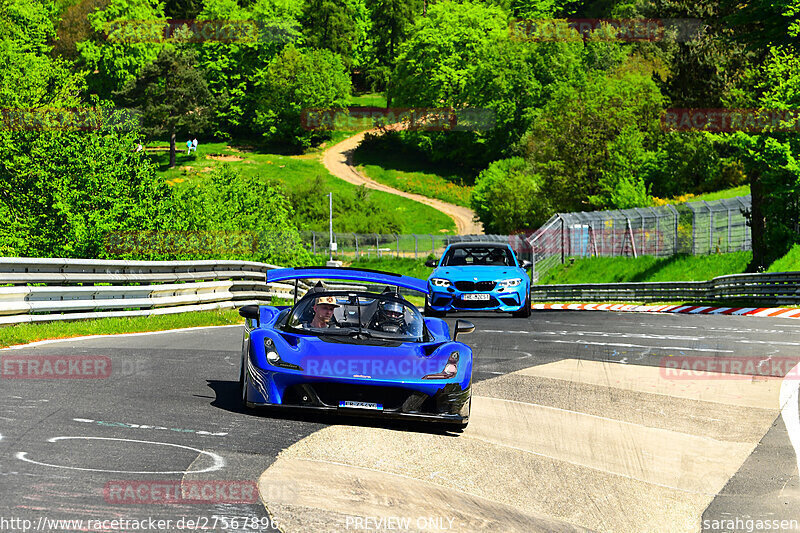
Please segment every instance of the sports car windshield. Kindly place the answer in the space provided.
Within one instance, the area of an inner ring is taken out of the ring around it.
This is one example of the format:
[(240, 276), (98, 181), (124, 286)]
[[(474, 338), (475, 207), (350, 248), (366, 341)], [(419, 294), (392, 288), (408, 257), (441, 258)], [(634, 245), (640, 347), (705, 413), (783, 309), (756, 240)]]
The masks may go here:
[(444, 257), (442, 262), (442, 266), (460, 266), (473, 265), (496, 266), (516, 266), (514, 259), (509, 249), (498, 247), (463, 247), (451, 248)]
[(354, 339), (365, 338), (374, 338), (408, 342), (423, 342), (423, 319), (419, 311), (407, 301), (393, 293), (376, 294), (366, 293), (318, 292), (303, 298), (294, 308), (285, 324), (287, 328), (318, 336), (348, 336)]

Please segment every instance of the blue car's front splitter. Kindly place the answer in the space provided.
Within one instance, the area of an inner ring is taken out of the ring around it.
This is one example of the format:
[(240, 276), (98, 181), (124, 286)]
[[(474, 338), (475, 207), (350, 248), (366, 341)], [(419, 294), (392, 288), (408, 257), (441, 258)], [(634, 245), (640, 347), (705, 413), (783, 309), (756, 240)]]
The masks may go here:
[[(266, 371), (250, 367), (251, 372), (255, 370), (254, 380), (249, 386), (247, 407), (311, 409), (347, 415), (425, 420), (449, 421), (459, 423), (466, 423), (469, 416), (469, 403), (471, 384), (465, 385), (453, 381), (400, 382), (394, 383), (381, 380), (333, 379), (311, 377), (301, 374)], [(367, 403), (370, 407), (339, 407), (342, 401)]]

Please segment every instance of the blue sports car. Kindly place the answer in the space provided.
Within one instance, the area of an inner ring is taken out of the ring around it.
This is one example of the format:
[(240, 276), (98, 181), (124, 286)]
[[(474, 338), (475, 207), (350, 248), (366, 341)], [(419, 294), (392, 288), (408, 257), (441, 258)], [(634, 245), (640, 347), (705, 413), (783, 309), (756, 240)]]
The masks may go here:
[(529, 317), (531, 313), (530, 288), (530, 280), (526, 271), (531, 266), (528, 261), (519, 262), (512, 248), (505, 243), (463, 242), (448, 246), (440, 261), (430, 260), (425, 264), (435, 268), (428, 280), (428, 292), (425, 309), (426, 316), (443, 316), (447, 311), (490, 310), (509, 312), (518, 317)]
[(423, 317), (417, 308), (400, 294), (399, 287), (424, 292), (428, 289), (425, 281), (396, 274), (360, 269), (315, 267), (300, 267), (267, 271), (267, 282), (303, 279), (335, 279), (380, 284), (345, 290), (328, 290), (320, 282), (292, 306), (244, 306), (239, 313), (246, 318), (240, 373), (241, 401), (245, 408), (268, 407), (287, 407), (382, 417), (438, 421), (462, 427), (467, 425), (470, 413), (472, 373), (472, 349), (456, 340), (459, 334), (472, 332), (475, 325), (463, 320), (457, 320), (452, 338), (447, 323), (441, 319)]

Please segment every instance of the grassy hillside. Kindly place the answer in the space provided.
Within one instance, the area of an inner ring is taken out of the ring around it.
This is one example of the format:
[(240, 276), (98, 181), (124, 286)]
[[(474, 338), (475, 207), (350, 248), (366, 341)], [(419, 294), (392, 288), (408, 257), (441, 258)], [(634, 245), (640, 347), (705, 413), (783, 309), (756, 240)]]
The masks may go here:
[(772, 263), (766, 272), (779, 272), (800, 271), (800, 243), (792, 247), (786, 255)]
[[(314, 154), (295, 156), (268, 152), (261, 148), (241, 144), (215, 143), (200, 143), (196, 154), (187, 155), (185, 149), (178, 153), (176, 168), (168, 169), (169, 151), (152, 152), (163, 178), (172, 186), (185, 186), (189, 184), (201, 184), (215, 168), (225, 163), (232, 165), (245, 176), (257, 176), (263, 179), (281, 181), (288, 191), (297, 190), (319, 177), (326, 193), (332, 190), (335, 203), (337, 195), (354, 195), (358, 187), (332, 176)], [(379, 191), (369, 191), (369, 198), (383, 209), (395, 212), (402, 227), (400, 233), (455, 233), (455, 224), (449, 217), (430, 207), (417, 202)], [(158, 143), (163, 147), (166, 143)]]
[(752, 256), (750, 252), (735, 252), (728, 254), (717, 254), (697, 256), (679, 255), (666, 258), (658, 258), (651, 256), (643, 256), (638, 258), (626, 257), (595, 257), (583, 259), (576, 259), (574, 263), (567, 262), (548, 271), (538, 284), (570, 284), (593, 283), (684, 281), (704, 281), (717, 276), (744, 272)]
[(381, 139), (375, 142), (362, 144), (355, 152), (353, 158), (360, 171), (368, 177), (397, 189), (439, 199), (457, 205), (469, 207), (471, 194), (475, 176), (467, 171), (456, 166), (430, 162), (422, 153), (414, 153), (399, 144)]

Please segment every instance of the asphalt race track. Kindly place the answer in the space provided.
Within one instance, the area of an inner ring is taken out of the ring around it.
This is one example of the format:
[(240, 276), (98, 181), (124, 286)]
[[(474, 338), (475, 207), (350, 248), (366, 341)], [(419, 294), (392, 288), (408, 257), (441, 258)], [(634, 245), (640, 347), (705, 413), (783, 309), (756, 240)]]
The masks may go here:
[[(757, 521), (769, 521), (771, 531), (800, 531), (800, 487), (796, 446), (800, 448), (797, 387), (800, 376), (781, 378), (800, 361), (800, 320), (766, 318), (536, 310), (529, 320), (497, 315), (462, 315), (475, 323), (476, 332), (463, 338), (476, 350), (471, 425), (462, 433), (442, 431), (433, 426), (305, 415), (243, 413), (237, 402), (241, 330), (240, 326), (54, 342), (0, 352), (0, 531), (198, 531), (202, 530), (311, 532), (356, 531), (754, 531)], [(88, 379), (15, 379), (16, 363), (32, 356), (77, 356), (110, 364), (111, 372)], [(671, 361), (724, 361), (743, 358), (741, 373), (698, 372), (691, 375), (667, 368)], [(154, 487), (176, 487), (214, 488), (196, 501), (171, 501)]]

